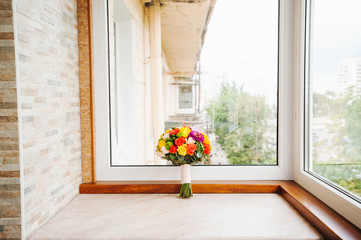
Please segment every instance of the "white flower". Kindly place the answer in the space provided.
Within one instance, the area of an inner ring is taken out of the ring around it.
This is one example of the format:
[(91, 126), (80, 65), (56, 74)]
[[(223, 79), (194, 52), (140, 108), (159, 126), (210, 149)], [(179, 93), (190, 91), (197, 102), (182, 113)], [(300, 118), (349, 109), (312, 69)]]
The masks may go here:
[(186, 143), (189, 144), (194, 144), (195, 142), (195, 140), (191, 137), (190, 137), (186, 139)]
[(165, 133), (162, 138), (165, 140), (169, 138), (169, 136), (170, 138), (169, 133)]
[(169, 152), (165, 147), (164, 145), (161, 149), (162, 153), (164, 154), (168, 154)]
[(156, 151), (157, 156), (161, 157), (161, 158), (165, 157), (165, 154), (161, 153), (163, 152)]

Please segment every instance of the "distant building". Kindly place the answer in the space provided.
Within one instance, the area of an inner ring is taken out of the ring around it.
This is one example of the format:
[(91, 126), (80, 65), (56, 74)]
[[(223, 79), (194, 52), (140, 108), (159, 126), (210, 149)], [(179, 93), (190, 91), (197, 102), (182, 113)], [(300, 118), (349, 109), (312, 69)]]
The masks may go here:
[(350, 87), (354, 86), (356, 91), (361, 92), (361, 57), (355, 57), (346, 59), (340, 61), (338, 65), (337, 76), (337, 93), (340, 97), (341, 96), (345, 95)]

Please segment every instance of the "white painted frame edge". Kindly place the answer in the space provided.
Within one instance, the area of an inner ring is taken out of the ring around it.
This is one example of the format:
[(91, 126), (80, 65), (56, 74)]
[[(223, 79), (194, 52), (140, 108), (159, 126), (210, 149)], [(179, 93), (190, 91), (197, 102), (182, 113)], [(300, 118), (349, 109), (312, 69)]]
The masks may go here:
[[(288, 147), (279, 147), (278, 152), (278, 166), (200, 166), (192, 167), (192, 176), (194, 180), (284, 180), (293, 178), (292, 163), (292, 112), (293, 102), (289, 100), (292, 99), (292, 91), (293, 85), (291, 80), (293, 77), (292, 72), (293, 60), (292, 49), (293, 35), (288, 33), (293, 27), (293, 22), (287, 19), (292, 17), (292, 1), (288, 1), (280, 0), (279, 56), (279, 112), (278, 145)], [(93, 16), (94, 72), (95, 123), (95, 136), (96, 142), (95, 146), (96, 176), (96, 181), (145, 180), (180, 180), (180, 171), (177, 167), (167, 166), (155, 166), (145, 167), (141, 166), (123, 167), (110, 167), (109, 159), (110, 155), (109, 128), (109, 108), (108, 77), (108, 64), (107, 17), (106, 0), (93, 0)]]
[(294, 108), (294, 157), (294, 171), (295, 181), (314, 195), (329, 206), (347, 219), (361, 229), (361, 204), (340, 192), (329, 185), (316, 178), (304, 171), (304, 100), (304, 86), (305, 68), (304, 64), (305, 56), (305, 22), (306, 10), (305, 8), (306, 0), (296, 0), (294, 8), (295, 23), (294, 27), (295, 31), (294, 66), (294, 77), (295, 81), (294, 88), (295, 103)]
[[(109, 95), (108, 55), (108, 48), (107, 13), (107, 4), (105, 0), (92, 0), (93, 28), (93, 63), (93, 68), (94, 106), (95, 114), (94, 118), (95, 124), (95, 161), (97, 158), (99, 162), (95, 162), (95, 167), (97, 180), (99, 180), (99, 176), (97, 174), (103, 172), (103, 168), (110, 167), (110, 162), (105, 166), (100, 163), (99, 159), (110, 159), (110, 137), (109, 106)], [(97, 20), (104, 19), (101, 21)]]

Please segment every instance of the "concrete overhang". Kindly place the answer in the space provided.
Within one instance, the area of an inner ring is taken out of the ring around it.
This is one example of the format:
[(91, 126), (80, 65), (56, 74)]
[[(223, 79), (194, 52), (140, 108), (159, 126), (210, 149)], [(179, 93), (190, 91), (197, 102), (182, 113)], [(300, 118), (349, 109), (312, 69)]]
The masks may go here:
[(170, 70), (174, 73), (180, 72), (180, 75), (193, 75), (197, 70), (197, 64), (206, 34), (207, 28), (216, 0), (196, 0), (192, 1), (180, 0), (161, 0), (161, 29), (162, 47), (163, 51), (166, 56)]

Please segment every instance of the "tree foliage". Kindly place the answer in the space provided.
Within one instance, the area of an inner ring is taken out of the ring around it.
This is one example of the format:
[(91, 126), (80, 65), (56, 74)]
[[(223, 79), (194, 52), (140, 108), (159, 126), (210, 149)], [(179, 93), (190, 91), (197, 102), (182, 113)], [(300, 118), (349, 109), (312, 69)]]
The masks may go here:
[(361, 162), (361, 95), (356, 93), (354, 87), (351, 87), (348, 92), (344, 95), (336, 97), (330, 93), (323, 94), (315, 93), (313, 95), (313, 118), (325, 118), (328, 122), (326, 127), (327, 133), (332, 137), (326, 140), (331, 144), (324, 143), (316, 139), (313, 140), (314, 156), (317, 163), (318, 159), (318, 153), (324, 151), (337, 153), (328, 162), (336, 162), (338, 160), (349, 163), (354, 162)]
[(327, 119), (326, 131), (321, 134), (323, 138), (316, 137), (313, 141), (313, 171), (327, 179), (350, 191), (359, 196), (361, 196), (361, 106), (361, 96), (360, 92), (356, 90), (352, 85), (345, 94), (337, 96), (331, 93), (321, 94), (313, 93), (313, 115), (314, 119), (321, 118)]
[(350, 153), (354, 158), (356, 160), (361, 161), (361, 95), (352, 94), (348, 94), (346, 97), (345, 118), (345, 132), (351, 143), (350, 146)]
[[(237, 88), (234, 84), (224, 83), (221, 87), (221, 92), (218, 98), (211, 102), (206, 109), (209, 116), (213, 117), (215, 133), (218, 137), (218, 142), (227, 155), (228, 161), (232, 164), (242, 165), (259, 164), (276, 164), (276, 127), (271, 125), (276, 121), (275, 109), (273, 112), (271, 107), (267, 105), (264, 97), (252, 95), (246, 92), (241, 88)], [(274, 116), (272, 123), (272, 116)]]

